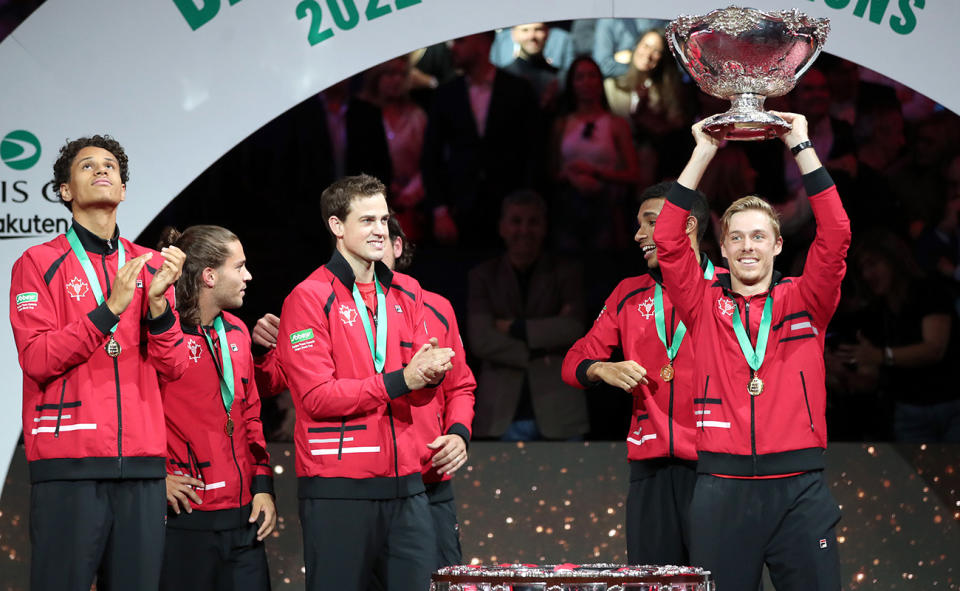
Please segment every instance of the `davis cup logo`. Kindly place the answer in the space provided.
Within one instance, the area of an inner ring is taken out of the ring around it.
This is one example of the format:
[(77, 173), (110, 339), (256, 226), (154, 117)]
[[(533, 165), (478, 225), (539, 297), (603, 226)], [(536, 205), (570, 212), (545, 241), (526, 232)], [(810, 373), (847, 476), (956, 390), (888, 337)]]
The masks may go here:
[(638, 311), (642, 314), (645, 319), (651, 318), (654, 314), (655, 309), (654, 306), (654, 300), (652, 297), (648, 297), (648, 298), (639, 304), (638, 305)]
[(0, 142), (0, 157), (6, 165), (12, 169), (20, 171), (28, 169), (36, 164), (41, 154), (41, 147), (38, 138), (33, 134), (25, 130), (15, 130), (7, 134)]
[(76, 299), (78, 302), (89, 290), (89, 286), (83, 280), (78, 277), (74, 277), (70, 282), (66, 283), (66, 289), (69, 296)]

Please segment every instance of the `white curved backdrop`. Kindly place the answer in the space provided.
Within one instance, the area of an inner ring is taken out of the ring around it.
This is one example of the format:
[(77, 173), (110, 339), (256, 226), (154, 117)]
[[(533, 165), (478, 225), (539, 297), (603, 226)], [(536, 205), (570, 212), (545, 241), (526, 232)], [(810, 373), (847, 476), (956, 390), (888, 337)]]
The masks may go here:
[[(110, 133), (123, 143), (131, 159), (131, 178), (118, 221), (126, 236), (136, 236), (167, 203), (222, 154), (278, 114), (333, 83), (391, 57), (456, 36), (525, 22), (608, 17), (651, 17), (669, 19), (680, 13), (697, 14), (726, 5), (726, 0), (448, 0), (159, 0), (144, 3), (123, 0), (48, 0), (0, 45), (0, 243), (0, 288), (3, 316), (9, 315), (9, 286), (11, 265), (24, 249), (64, 230), (69, 216), (49, 189), (52, 163), (63, 140), (93, 133)], [(886, 74), (960, 113), (960, 86), (955, 83), (952, 69), (960, 16), (960, 2), (945, 0), (752, 0), (751, 6), (764, 9), (796, 8), (833, 21), (826, 50)], [(21, 428), (21, 376), (9, 322), (0, 332), (0, 477), (2, 484)]]

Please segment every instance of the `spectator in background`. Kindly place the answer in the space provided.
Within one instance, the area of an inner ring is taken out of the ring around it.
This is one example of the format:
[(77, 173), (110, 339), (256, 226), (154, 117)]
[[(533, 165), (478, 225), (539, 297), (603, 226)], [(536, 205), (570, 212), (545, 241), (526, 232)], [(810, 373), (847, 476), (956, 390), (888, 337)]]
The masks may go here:
[(587, 406), (583, 392), (563, 384), (560, 371), (563, 355), (584, 331), (581, 270), (579, 266), (544, 252), (547, 223), (546, 202), (533, 191), (519, 191), (504, 198), (499, 227), (506, 249), (504, 254), (473, 269), (469, 275), (468, 338), (473, 354), (483, 363), (477, 382), (474, 433), (476, 437), (494, 437), (506, 441), (581, 438), (588, 430)]
[(681, 83), (681, 75), (674, 60), (669, 56), (666, 40), (660, 30), (650, 30), (641, 36), (634, 47), (627, 72), (615, 78), (607, 78), (603, 83), (612, 113), (630, 119), (635, 143), (640, 147), (642, 155), (641, 161), (646, 173), (645, 181), (678, 174), (683, 159), (689, 151), (689, 135), (686, 131), (692, 121), (692, 102), (688, 89)]
[(887, 230), (862, 235), (853, 257), (866, 298), (866, 304), (860, 315), (859, 330), (856, 344), (841, 344), (838, 348), (838, 356), (856, 376), (855, 382), (863, 389), (879, 389), (894, 398), (894, 435), (899, 442), (960, 442), (960, 388), (954, 378), (956, 372), (953, 366), (957, 358), (956, 317), (949, 293), (940, 280), (927, 278), (915, 265), (906, 244)]
[(494, 42), (491, 48), (490, 60), (496, 67), (505, 68), (510, 64), (520, 55), (526, 31), (518, 34), (517, 29), (523, 27), (542, 26), (547, 32), (542, 52), (546, 62), (564, 73), (569, 67), (576, 55), (573, 39), (570, 32), (563, 28), (549, 23), (532, 23), (498, 30)]
[(445, 244), (470, 244), (476, 240), (486, 240), (493, 232), (501, 200), (509, 191), (533, 185), (539, 166), (540, 140), (536, 136), (538, 113), (536, 98), (529, 84), (524, 80), (494, 67), (488, 60), (493, 33), (488, 31), (452, 41), (451, 51), (454, 65), (464, 73), (438, 88), (429, 116), (422, 162), (423, 177), (432, 216), (434, 238)]
[(420, 169), (420, 163), (427, 120), (426, 114), (410, 97), (410, 71), (409, 58), (401, 56), (374, 67), (365, 75), (365, 97), (372, 103), (380, 108), (390, 156), (392, 176), (389, 192), (393, 208), (403, 227), (408, 228), (412, 241), (420, 240), (425, 232), (425, 216), (420, 206), (425, 194)]
[(859, 116), (879, 105), (898, 103), (895, 90), (888, 86), (862, 80), (860, 74), (860, 68), (857, 64), (831, 54), (823, 53), (817, 58), (817, 67), (826, 75), (831, 97), (830, 115), (854, 126)]
[(628, 19), (598, 19), (596, 23), (592, 57), (599, 66), (604, 78), (619, 76), (627, 72), (633, 51), (644, 31), (664, 26), (666, 21), (642, 18)]
[(960, 294), (960, 155), (954, 157), (946, 168), (945, 176), (947, 183), (946, 199), (940, 219), (925, 229), (917, 241), (917, 258), (921, 267), (928, 275), (941, 277), (951, 284), (955, 302)]
[(552, 65), (545, 55), (546, 42), (555, 34), (545, 23), (529, 23), (515, 26), (511, 28), (511, 37), (516, 47), (515, 58), (504, 67), (506, 71), (525, 79), (530, 83), (537, 95), (541, 108), (547, 108), (553, 104), (557, 96), (559, 85), (558, 75), (560, 70), (556, 66)]
[(898, 103), (877, 105), (867, 112), (859, 113), (854, 131), (857, 147), (857, 165), (850, 198), (844, 198), (844, 205), (849, 214), (853, 231), (860, 232), (879, 227), (888, 227), (900, 236), (907, 236), (908, 226), (903, 205), (891, 187), (890, 179), (898, 163), (905, 144), (904, 123)]
[(552, 175), (558, 186), (553, 214), (555, 232), (559, 248), (565, 252), (608, 250), (620, 245), (625, 247), (628, 236), (625, 198), (640, 180), (638, 159), (630, 135), (629, 125), (626, 120), (611, 113), (604, 93), (602, 73), (592, 59), (584, 56), (576, 59), (568, 72), (563, 99), (565, 114), (554, 122), (550, 145)]

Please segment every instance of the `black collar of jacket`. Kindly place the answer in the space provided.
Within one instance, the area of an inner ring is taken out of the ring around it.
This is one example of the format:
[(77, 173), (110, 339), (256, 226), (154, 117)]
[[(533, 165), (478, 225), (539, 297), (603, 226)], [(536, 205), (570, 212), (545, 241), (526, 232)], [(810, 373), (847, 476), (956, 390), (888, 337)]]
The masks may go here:
[[(180, 322), (182, 330), (185, 334), (190, 334), (196, 336), (203, 336), (200, 325), (190, 324), (188, 323), (181, 318)], [(239, 328), (228, 320), (221, 311), (220, 315), (223, 321), (225, 332), (228, 332)], [(214, 331), (213, 325), (212, 325), (202, 327), (205, 330)]]
[(117, 250), (119, 242), (119, 227), (116, 225), (113, 237), (109, 240), (104, 240), (81, 225), (74, 219), (72, 225), (79, 240), (86, 251), (108, 256)]
[[(659, 264), (657, 267), (648, 269), (648, 273), (654, 280), (657, 284), (663, 285), (663, 279)], [(700, 253), (700, 269), (705, 272), (709, 261), (707, 256), (702, 250)]]
[[(712, 285), (718, 285), (723, 288), (724, 292), (731, 297), (736, 296), (743, 297), (732, 290), (731, 277), (731, 273), (725, 273), (716, 275), (716, 282)], [(776, 285), (780, 283), (783, 278), (782, 274), (778, 271), (774, 270), (772, 275), (770, 284), (766, 292), (770, 293)]]
[[(356, 280), (355, 275), (350, 265), (339, 251), (334, 249), (333, 253), (326, 266), (330, 272), (334, 274), (348, 290), (352, 290)], [(385, 291), (389, 291), (392, 284), (393, 272), (381, 261), (375, 261), (375, 276), (379, 280)]]

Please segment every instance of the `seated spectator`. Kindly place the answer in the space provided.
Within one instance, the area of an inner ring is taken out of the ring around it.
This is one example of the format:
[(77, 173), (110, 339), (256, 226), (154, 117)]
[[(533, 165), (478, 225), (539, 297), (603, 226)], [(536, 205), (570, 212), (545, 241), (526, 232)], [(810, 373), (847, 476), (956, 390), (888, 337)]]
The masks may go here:
[(554, 36), (554, 32), (544, 23), (528, 23), (510, 28), (512, 39), (517, 49), (514, 52), (516, 58), (512, 60), (503, 68), (508, 72), (525, 79), (530, 83), (537, 95), (541, 108), (549, 108), (555, 101), (558, 93), (559, 83), (558, 77), (560, 69), (554, 66), (546, 56), (546, 43)]
[(451, 46), (453, 63), (464, 73), (437, 88), (428, 121), (422, 160), (422, 170), (427, 199), (432, 209), (434, 237), (443, 244), (464, 243), (487, 240), (495, 231), (497, 213), (503, 196), (511, 191), (534, 185), (540, 163), (538, 148), (542, 142), (537, 138), (538, 108), (534, 93), (526, 81), (493, 66), (488, 60), (493, 32), (472, 35), (454, 40)]
[(582, 250), (608, 250), (621, 244), (624, 235), (628, 237), (626, 207), (633, 207), (623, 201), (640, 180), (638, 162), (627, 121), (611, 113), (603, 89), (603, 78), (597, 65), (588, 56), (575, 59), (568, 73), (563, 100), (566, 114), (555, 120), (551, 137), (551, 169), (554, 180), (559, 183), (553, 215), (558, 246), (565, 252), (578, 252)]
[(677, 65), (669, 56), (666, 40), (660, 30), (649, 30), (635, 44), (627, 71), (616, 78), (607, 78), (603, 84), (612, 113), (626, 118), (631, 122), (634, 140), (641, 150), (641, 162), (648, 171), (648, 179), (677, 175), (690, 151), (688, 129), (692, 122), (692, 101), (689, 89), (683, 85)]
[(863, 234), (852, 258), (862, 284), (866, 303), (860, 314), (855, 344), (839, 344), (837, 354), (849, 371), (856, 374), (854, 382), (863, 390), (875, 389), (894, 399), (894, 435), (899, 442), (960, 442), (960, 389), (955, 378), (957, 353), (956, 320), (953, 303), (941, 281), (925, 277), (913, 261), (906, 245), (887, 230)]
[(410, 97), (410, 71), (409, 58), (401, 56), (374, 67), (365, 75), (365, 98), (380, 108), (389, 151), (392, 170), (392, 180), (389, 188), (390, 201), (400, 222), (413, 241), (419, 241), (424, 235), (425, 216), (420, 206), (425, 194), (420, 169), (420, 163), (427, 120), (426, 114)]
[(519, 191), (504, 198), (499, 229), (506, 248), (505, 253), (474, 268), (469, 274), (468, 339), (473, 355), (483, 363), (477, 379), (474, 436), (499, 438), (505, 441), (582, 438), (589, 427), (585, 393), (563, 383), (560, 372), (563, 355), (584, 331), (581, 268), (577, 265), (543, 251), (547, 225), (546, 202), (533, 191)]
[(594, 41), (592, 55), (593, 59), (598, 65), (604, 78), (619, 76), (626, 73), (633, 52), (644, 31), (664, 26), (666, 22), (661, 20), (642, 18), (621, 18), (617, 19), (597, 19), (594, 33)]

